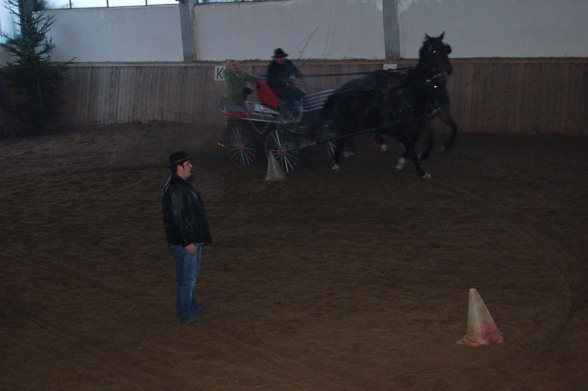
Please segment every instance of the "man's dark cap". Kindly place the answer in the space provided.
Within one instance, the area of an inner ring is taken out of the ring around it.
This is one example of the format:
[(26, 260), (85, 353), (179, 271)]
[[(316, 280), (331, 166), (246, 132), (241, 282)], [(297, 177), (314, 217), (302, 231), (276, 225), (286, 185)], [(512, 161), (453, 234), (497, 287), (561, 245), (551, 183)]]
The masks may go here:
[(288, 54), (284, 52), (281, 48), (278, 48), (274, 50), (274, 56), (273, 54), (272, 58), (280, 58), (287, 57), (288, 55)]
[(187, 161), (191, 159), (187, 153), (183, 151), (178, 151), (169, 155), (169, 161), (170, 167), (174, 167), (176, 165), (180, 165)]

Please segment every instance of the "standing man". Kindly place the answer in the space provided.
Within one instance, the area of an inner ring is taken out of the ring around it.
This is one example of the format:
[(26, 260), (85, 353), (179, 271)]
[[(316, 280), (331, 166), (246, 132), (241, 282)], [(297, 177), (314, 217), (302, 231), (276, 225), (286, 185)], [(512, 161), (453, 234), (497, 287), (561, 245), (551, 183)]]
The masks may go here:
[(163, 188), (162, 197), (163, 216), (167, 240), (176, 262), (176, 274), (177, 278), (176, 293), (176, 313), (182, 323), (188, 324), (198, 321), (197, 313), (201, 308), (194, 296), (194, 288), (199, 275), (203, 245), (211, 243), (211, 239), (209, 227), (201, 197), (195, 186), (189, 180), (192, 173), (192, 165), (186, 151), (176, 151), (169, 156), (171, 174)]
[(302, 79), (303, 75), (291, 61), (285, 58), (289, 55), (280, 48), (274, 49), (273, 59), (269, 64), (266, 72), (268, 85), (280, 100), (284, 101), (289, 113), (295, 117), (297, 113), (294, 112), (295, 105), (302, 97), (306, 95), (302, 90), (295, 86), (293, 78), (296, 77)]

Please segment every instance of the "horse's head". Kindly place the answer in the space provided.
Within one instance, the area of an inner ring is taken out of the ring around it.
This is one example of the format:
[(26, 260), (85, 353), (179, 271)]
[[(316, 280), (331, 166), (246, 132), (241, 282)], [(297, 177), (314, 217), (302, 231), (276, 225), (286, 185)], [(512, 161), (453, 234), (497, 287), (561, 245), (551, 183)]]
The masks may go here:
[(439, 37), (431, 37), (427, 34), (425, 34), (425, 39), (421, 48), (419, 51), (419, 62), (417, 66), (431, 69), (451, 75), (453, 72), (453, 68), (448, 57), (452, 50), (450, 46), (443, 41), (444, 35), (444, 31)]

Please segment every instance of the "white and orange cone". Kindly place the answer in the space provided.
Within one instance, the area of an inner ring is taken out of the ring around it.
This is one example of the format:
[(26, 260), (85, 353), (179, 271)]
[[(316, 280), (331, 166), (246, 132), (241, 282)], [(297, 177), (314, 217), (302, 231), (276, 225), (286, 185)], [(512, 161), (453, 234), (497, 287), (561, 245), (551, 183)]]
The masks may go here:
[(269, 150), (267, 158), (268, 162), (267, 173), (265, 180), (270, 181), (277, 181), (282, 180), (287, 178), (286, 175), (272, 152)]
[(470, 288), (469, 293), (467, 335), (460, 339), (457, 343), (473, 347), (484, 345), (490, 345), (494, 343), (503, 343), (503, 334), (497, 327), (490, 313), (478, 292), (475, 288)]

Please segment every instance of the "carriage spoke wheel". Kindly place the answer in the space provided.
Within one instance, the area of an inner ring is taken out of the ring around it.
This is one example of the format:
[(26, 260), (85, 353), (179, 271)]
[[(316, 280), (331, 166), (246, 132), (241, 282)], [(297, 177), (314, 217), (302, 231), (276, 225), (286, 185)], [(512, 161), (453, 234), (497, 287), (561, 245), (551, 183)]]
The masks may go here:
[(231, 161), (236, 165), (242, 167), (250, 167), (256, 160), (256, 142), (255, 137), (250, 130), (243, 126), (237, 125), (232, 125), (227, 129), (226, 138), (226, 145), (228, 154)]
[(279, 129), (273, 129), (268, 135), (265, 143), (266, 153), (272, 153), (282, 168), (287, 173), (292, 172), (298, 165), (300, 161), (300, 151), (296, 137), (287, 131)]

